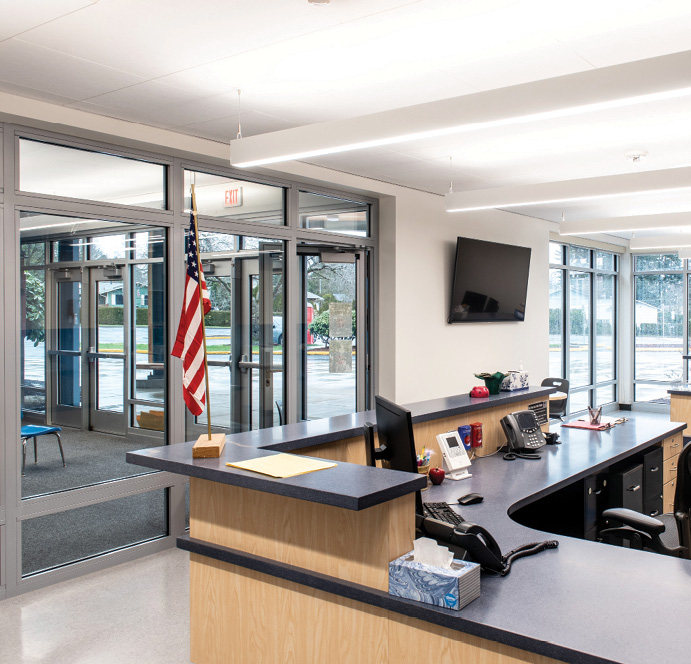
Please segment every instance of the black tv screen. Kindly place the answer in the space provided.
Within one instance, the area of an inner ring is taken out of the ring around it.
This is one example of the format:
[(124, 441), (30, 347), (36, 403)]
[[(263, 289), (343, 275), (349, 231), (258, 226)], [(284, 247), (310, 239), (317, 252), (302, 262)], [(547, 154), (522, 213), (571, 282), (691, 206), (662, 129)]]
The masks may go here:
[(525, 311), (531, 252), (530, 248), (459, 237), (457, 241), (449, 318), (448, 323), (461, 323), (499, 321), (524, 321)]

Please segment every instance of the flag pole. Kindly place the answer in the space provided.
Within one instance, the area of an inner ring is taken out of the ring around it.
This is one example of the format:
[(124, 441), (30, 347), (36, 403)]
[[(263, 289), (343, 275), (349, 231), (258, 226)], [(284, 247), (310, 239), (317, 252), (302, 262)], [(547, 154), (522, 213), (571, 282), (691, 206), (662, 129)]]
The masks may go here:
[(195, 189), (195, 185), (191, 183), (191, 197), (192, 213), (194, 221), (196, 246), (197, 260), (199, 272), (199, 287), (200, 307), (202, 334), (204, 353), (204, 365), (206, 393), (207, 423), (207, 430), (208, 440), (212, 441), (211, 427), (210, 398), (206, 335), (205, 331), (203, 287), (202, 288), (203, 274), (200, 253), (200, 248), (197, 215)]

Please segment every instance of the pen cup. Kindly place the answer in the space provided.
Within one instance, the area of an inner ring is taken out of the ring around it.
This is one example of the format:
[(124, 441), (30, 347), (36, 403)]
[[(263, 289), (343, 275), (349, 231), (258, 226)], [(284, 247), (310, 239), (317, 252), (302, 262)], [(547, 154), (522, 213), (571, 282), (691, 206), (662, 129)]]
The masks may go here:
[[(430, 466), (429, 462), (427, 465), (418, 466), (417, 469), (419, 474), (425, 474), (427, 477), (429, 472)], [(427, 487), (425, 487), (421, 490), (427, 490)]]

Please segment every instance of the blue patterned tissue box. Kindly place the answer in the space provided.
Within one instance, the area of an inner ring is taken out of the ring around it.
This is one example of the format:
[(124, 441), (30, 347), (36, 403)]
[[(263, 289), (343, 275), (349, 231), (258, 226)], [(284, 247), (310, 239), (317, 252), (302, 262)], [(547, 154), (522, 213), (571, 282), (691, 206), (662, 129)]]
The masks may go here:
[(446, 608), (459, 610), (475, 599), (480, 596), (480, 568), (478, 564), (454, 559), (450, 568), (437, 567), (415, 561), (412, 551), (389, 563), (389, 594)]
[(529, 387), (528, 380), (528, 372), (524, 371), (511, 371), (503, 380), (501, 384), (500, 391), (512, 391), (526, 389)]

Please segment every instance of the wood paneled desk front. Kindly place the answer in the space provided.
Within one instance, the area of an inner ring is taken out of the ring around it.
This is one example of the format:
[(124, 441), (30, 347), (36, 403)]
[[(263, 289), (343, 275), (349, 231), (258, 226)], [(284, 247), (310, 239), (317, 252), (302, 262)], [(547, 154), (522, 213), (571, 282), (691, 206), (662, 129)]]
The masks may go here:
[[(482, 595), (459, 613), (393, 597), (387, 594), (387, 562), (412, 548), (414, 493), (425, 481), (424, 477), (344, 463), (332, 469), (284, 480), (263, 479), (225, 466), (225, 461), (265, 453), (247, 442), (252, 436), (279, 444), (281, 428), (233, 437), (222, 459), (191, 460), (191, 442), (128, 454), (128, 461), (191, 476), (191, 526), (189, 538), (181, 538), (180, 546), (191, 551), (191, 654), (194, 664), (236, 662), (357, 663), (456, 662), (615, 662), (688, 661), (691, 643), (684, 623), (691, 589), (691, 563), (561, 536), (559, 549), (518, 561), (507, 578), (484, 575)], [(605, 432), (561, 429), (564, 445), (546, 448), (541, 461), (505, 461), (498, 455), (475, 459), (472, 479), (426, 490), (424, 499), (453, 501), (463, 492), (483, 493), (485, 502), (463, 508), (463, 516), (488, 528), (504, 550), (547, 537), (515, 522), (510, 515), (521, 507), (643, 449), (680, 437), (683, 426), (645, 415)], [(315, 422), (317, 436), (334, 435), (334, 421)], [(448, 413), (438, 411), (439, 431), (445, 430)], [(314, 439), (305, 436), (301, 445), (312, 450)], [(294, 438), (285, 442), (298, 452), (300, 443)], [(631, 630), (631, 625), (644, 620), (645, 630)], [(483, 421), (482, 409), (475, 409), (472, 418)], [(507, 412), (516, 409), (515, 401), (504, 404)], [(355, 438), (346, 426), (342, 439)]]

